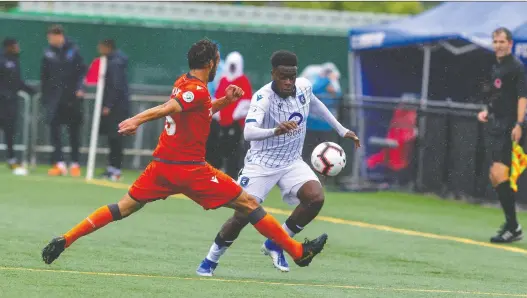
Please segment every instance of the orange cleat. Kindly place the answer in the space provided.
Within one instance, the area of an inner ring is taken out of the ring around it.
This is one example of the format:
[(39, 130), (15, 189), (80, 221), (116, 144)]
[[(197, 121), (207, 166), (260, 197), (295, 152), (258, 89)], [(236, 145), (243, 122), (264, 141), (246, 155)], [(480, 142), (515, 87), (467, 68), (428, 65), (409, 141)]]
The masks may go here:
[(48, 170), (48, 175), (51, 176), (63, 176), (67, 175), (68, 172), (66, 168), (65, 167), (61, 167), (57, 164), (55, 164), (52, 168)]

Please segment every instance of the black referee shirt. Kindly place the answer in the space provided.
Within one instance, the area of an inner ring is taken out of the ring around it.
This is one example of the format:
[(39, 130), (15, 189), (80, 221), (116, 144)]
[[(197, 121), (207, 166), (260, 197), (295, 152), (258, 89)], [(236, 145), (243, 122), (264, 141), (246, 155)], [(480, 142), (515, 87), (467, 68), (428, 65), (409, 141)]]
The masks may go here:
[(506, 56), (500, 61), (495, 63), (492, 68), (491, 87), (490, 94), (489, 111), (493, 114), (495, 118), (505, 120), (513, 123), (517, 121), (517, 111), (519, 98), (523, 97), (527, 98), (527, 90), (524, 65), (518, 58), (511, 54)]

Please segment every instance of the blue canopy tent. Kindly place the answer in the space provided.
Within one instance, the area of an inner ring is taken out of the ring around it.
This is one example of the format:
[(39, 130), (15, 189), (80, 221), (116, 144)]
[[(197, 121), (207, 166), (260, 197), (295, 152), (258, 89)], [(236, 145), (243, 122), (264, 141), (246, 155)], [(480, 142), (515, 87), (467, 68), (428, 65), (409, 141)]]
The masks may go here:
[[(491, 32), (501, 26), (509, 28), (513, 33), (516, 44), (514, 52), (527, 58), (527, 3), (517, 2), (447, 2), (418, 15), (394, 22), (350, 29), (349, 34), (349, 85), (357, 100), (365, 96), (399, 98), (407, 93), (417, 94), (422, 106), (426, 106), (428, 100), (442, 100), (454, 96), (454, 100), (461, 101), (474, 94), (475, 90), (480, 89), (481, 77), (489, 72), (493, 57), (490, 51), (492, 45)], [(362, 140), (366, 140), (368, 136), (386, 134), (379, 122), (388, 125), (386, 115), (382, 116), (377, 112), (369, 111), (359, 116), (359, 127), (367, 127), (359, 132)], [(361, 165), (366, 166), (361, 162), (372, 149), (366, 146), (355, 155), (354, 170), (354, 177), (358, 177)], [(374, 122), (378, 125), (364, 125), (365, 119)], [(362, 168), (363, 173), (367, 170)]]

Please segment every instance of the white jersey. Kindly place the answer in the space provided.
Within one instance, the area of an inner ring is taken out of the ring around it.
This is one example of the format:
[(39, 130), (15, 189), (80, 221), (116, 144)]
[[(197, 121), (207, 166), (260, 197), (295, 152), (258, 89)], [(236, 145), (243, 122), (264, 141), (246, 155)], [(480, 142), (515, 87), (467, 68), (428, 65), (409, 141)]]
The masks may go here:
[(277, 127), (279, 123), (286, 121), (297, 121), (299, 127), (294, 130), (279, 136), (273, 136), (263, 140), (255, 141), (251, 141), (250, 146), (245, 159), (245, 164), (256, 164), (268, 168), (278, 168), (288, 166), (297, 160), (302, 159), (302, 153), (306, 130), (306, 124), (309, 112), (310, 102), (314, 96), (312, 92), (312, 86), (308, 79), (302, 78), (297, 78), (295, 83), (296, 91), (296, 95), (284, 99), (277, 95), (272, 89), (272, 82), (264, 86), (253, 95), (248, 114), (246, 118), (246, 123), (255, 122), (259, 128), (269, 129)]

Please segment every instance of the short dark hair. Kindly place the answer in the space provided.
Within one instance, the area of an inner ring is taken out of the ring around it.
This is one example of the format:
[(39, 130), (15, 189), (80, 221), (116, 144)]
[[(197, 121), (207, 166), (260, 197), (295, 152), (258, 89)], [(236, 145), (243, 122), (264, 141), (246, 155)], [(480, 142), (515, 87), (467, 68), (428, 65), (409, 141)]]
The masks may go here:
[(187, 54), (188, 63), (189, 69), (203, 69), (211, 60), (215, 61), (217, 56), (218, 50), (217, 44), (207, 39), (202, 39), (191, 46)]
[(18, 43), (16, 39), (11, 37), (7, 37), (3, 40), (2, 44), (4, 49), (5, 48), (6, 48), (10, 46), (14, 45)]
[(296, 54), (292, 52), (284, 50), (280, 50), (275, 52), (274, 52), (271, 57), (271, 63), (273, 68), (275, 68), (279, 66), (297, 66), (298, 62), (298, 60)]
[(48, 29), (47, 34), (59, 35), (63, 35), (64, 34), (64, 30), (62, 26), (57, 24), (53, 24), (55, 25), (51, 25)]
[(512, 41), (512, 34), (510, 30), (504, 27), (500, 27), (493, 31), (492, 35), (493, 37), (498, 34), (503, 33), (506, 35), (506, 39), (509, 41)]
[(112, 50), (114, 50), (116, 48), (116, 44), (114, 40), (112, 39), (104, 39), (99, 42), (100, 44), (105, 46), (111, 49)]

